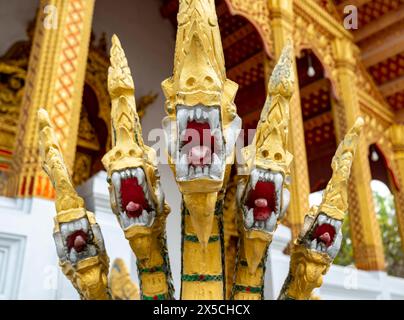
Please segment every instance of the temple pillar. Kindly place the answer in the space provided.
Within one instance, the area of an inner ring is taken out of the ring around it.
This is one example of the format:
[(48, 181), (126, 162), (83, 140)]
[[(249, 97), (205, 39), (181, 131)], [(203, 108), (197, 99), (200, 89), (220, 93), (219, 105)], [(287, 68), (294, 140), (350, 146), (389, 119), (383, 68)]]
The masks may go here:
[(94, 0), (41, 0), (37, 18), (24, 94), (22, 101), (11, 174), (8, 180), (8, 187), (7, 194), (11, 196), (28, 197), (35, 196), (53, 198), (53, 189), (49, 180), (40, 167), (38, 148), (37, 110), (44, 107), (49, 113), (63, 152), (67, 166), (72, 169), (74, 162), (84, 80), (90, 36), (94, 4)]
[[(385, 266), (383, 250), (379, 225), (376, 216), (371, 187), (371, 175), (368, 157), (368, 147), (365, 137), (362, 133), (353, 165), (351, 175), (349, 186), (349, 212), (351, 235), (354, 252), (354, 260), (357, 267), (364, 270), (383, 270)], [(337, 140), (341, 141), (349, 128), (353, 125), (357, 117), (361, 115), (358, 97), (358, 91), (356, 77), (356, 62), (354, 52), (355, 49), (353, 44), (349, 39), (341, 38), (335, 38), (332, 43), (336, 66), (333, 75), (336, 82), (340, 103), (338, 110), (333, 111), (336, 116), (334, 120), (337, 136)]]
[(397, 169), (395, 173), (395, 176), (397, 180), (398, 188), (392, 187), (395, 201), (396, 215), (400, 233), (401, 239), (401, 244), (404, 252), (404, 186), (404, 124), (393, 124), (390, 129), (390, 136), (393, 147), (394, 159), (389, 159), (394, 161)]
[[(296, 238), (300, 231), (303, 223), (304, 216), (307, 212), (309, 208), (309, 198), (310, 190), (304, 131), (302, 113), (300, 101), (299, 83), (297, 77), (297, 68), (295, 62), (295, 69), (296, 79), (295, 84), (296, 88), (290, 103), (289, 145), (289, 151), (293, 154), (294, 158), (291, 168), (291, 174), (292, 180), (290, 189), (291, 193), (291, 199), (287, 216), (287, 225), (291, 228), (292, 234), (292, 238)], [(270, 18), (273, 36), (274, 50), (274, 60), (278, 59), (285, 44), (288, 39), (293, 39), (293, 0), (269, 0), (268, 3), (270, 14)]]

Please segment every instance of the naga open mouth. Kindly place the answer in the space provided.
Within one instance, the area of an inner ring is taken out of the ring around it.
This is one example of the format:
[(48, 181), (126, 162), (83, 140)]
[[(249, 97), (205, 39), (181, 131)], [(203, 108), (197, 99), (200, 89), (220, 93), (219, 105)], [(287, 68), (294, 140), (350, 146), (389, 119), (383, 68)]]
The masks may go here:
[(329, 254), (334, 259), (337, 253), (338, 253), (341, 242), (342, 236), (341, 228), (342, 226), (342, 221), (331, 218), (324, 214), (320, 213), (317, 217), (304, 242), (305, 242), (306, 246), (312, 250)]
[(116, 202), (116, 206), (119, 213), (119, 218), (122, 228), (126, 229), (134, 225), (141, 226), (150, 226), (153, 224), (156, 213), (155, 207), (153, 203), (144, 172), (142, 168), (133, 168), (116, 171), (112, 174), (111, 183), (113, 184)]
[(224, 158), (223, 137), (220, 123), (219, 108), (215, 107), (196, 106), (192, 107), (177, 107), (177, 116), (178, 130), (177, 134), (178, 140), (177, 145), (179, 145), (176, 166), (176, 170), (177, 180), (184, 181), (201, 178), (220, 180), (224, 169)]
[[(60, 224), (60, 232), (56, 232), (54, 235), (58, 256), (62, 261), (69, 260), (71, 263), (75, 264), (80, 261), (90, 257), (96, 256), (98, 254), (97, 249), (97, 245), (101, 248), (104, 248), (101, 232), (96, 224), (90, 228), (87, 218), (82, 218), (77, 220)], [(95, 243), (96, 239), (99, 239), (97, 244)]]
[(281, 214), (282, 196), (283, 177), (281, 173), (277, 173), (259, 169), (255, 169), (251, 172), (249, 182), (246, 188), (244, 199), (242, 203), (242, 207), (244, 216), (244, 224), (247, 229), (257, 229), (272, 233), (275, 229), (278, 219)]

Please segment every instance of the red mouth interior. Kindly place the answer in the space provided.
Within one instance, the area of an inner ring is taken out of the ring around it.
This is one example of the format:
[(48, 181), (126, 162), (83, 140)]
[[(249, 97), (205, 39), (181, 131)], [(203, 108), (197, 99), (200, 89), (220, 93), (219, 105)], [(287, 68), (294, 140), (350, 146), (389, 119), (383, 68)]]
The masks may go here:
[(87, 244), (88, 235), (82, 230), (78, 230), (68, 236), (67, 241), (67, 245), (69, 253), (71, 249), (74, 248), (76, 252), (82, 252), (85, 248)]
[(317, 239), (317, 242), (321, 242), (325, 244), (327, 248), (328, 247), (333, 243), (334, 238), (336, 231), (335, 233), (335, 229), (332, 225), (325, 223), (324, 224), (317, 226), (313, 234), (312, 239), (312, 240)]
[(138, 217), (142, 214), (143, 210), (149, 210), (149, 206), (144, 194), (142, 187), (138, 183), (137, 178), (130, 178), (122, 180), (121, 185), (121, 191), (120, 189), (122, 200), (122, 207), (128, 217), (132, 218), (134, 217)]
[(258, 181), (254, 189), (250, 190), (246, 204), (249, 209), (253, 208), (254, 220), (257, 221), (266, 221), (270, 216), (270, 214), (276, 210), (276, 205), (275, 186), (272, 182), (262, 181)]
[[(209, 123), (201, 123), (196, 121), (192, 121), (187, 123), (184, 145), (188, 147), (188, 163), (197, 166), (201, 166), (211, 163), (211, 156), (214, 149), (214, 136), (211, 135), (211, 129)], [(195, 139), (195, 141), (192, 140)]]

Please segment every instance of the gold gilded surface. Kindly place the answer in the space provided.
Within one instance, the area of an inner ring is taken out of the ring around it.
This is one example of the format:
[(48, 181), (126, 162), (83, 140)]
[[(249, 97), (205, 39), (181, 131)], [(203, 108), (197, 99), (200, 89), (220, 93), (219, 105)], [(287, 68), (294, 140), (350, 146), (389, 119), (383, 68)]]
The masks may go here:
[(221, 274), (222, 270), (221, 249), (220, 241), (216, 241), (208, 244), (205, 250), (201, 250), (200, 244), (196, 242), (185, 241), (184, 245), (183, 268), (183, 273), (188, 275), (195, 274), (208, 274), (212, 275)]
[(223, 291), (223, 287), (222, 283), (218, 282), (200, 282), (196, 281), (194, 282), (185, 282), (182, 284), (183, 288), (183, 293), (181, 297), (184, 300), (212, 300), (223, 299), (223, 294), (220, 299), (218, 293)]
[(109, 281), (109, 285), (111, 289), (111, 293), (112, 299), (117, 300), (139, 300), (140, 298), (139, 289), (137, 285), (133, 282), (131, 278), (128, 270), (123, 260), (118, 258), (113, 263), (110, 274)]

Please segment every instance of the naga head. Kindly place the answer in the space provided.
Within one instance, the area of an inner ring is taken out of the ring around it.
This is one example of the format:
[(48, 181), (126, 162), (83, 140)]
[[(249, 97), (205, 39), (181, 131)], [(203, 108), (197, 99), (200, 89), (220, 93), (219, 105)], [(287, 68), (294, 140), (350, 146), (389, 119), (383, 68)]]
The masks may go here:
[(166, 134), (169, 162), (180, 190), (183, 194), (185, 204), (190, 213), (199, 241), (206, 244), (209, 239), (218, 192), (222, 190), (225, 177), (229, 172), (234, 156), (234, 147), (241, 125), (241, 120), (237, 115), (234, 100), (239, 85), (226, 78), (224, 58), (214, 0), (180, 0), (174, 67), (173, 75), (161, 84), (166, 98), (166, 110), (167, 116), (163, 121), (163, 127)]
[[(277, 226), (287, 209), (289, 203), (290, 195), (287, 184), (292, 156), (287, 150), (289, 114), (289, 103), (294, 89), (293, 48), (291, 42), (288, 42), (283, 51), (269, 81), (267, 99), (264, 105), (253, 142), (248, 146), (242, 149), (242, 161), (239, 165), (238, 170), (239, 180), (237, 190), (237, 198), (241, 212), (242, 228), (247, 239), (260, 239), (262, 243), (262, 250), (258, 250), (256, 243), (250, 245), (255, 248), (247, 252), (261, 251), (256, 260), (256, 264), (260, 263), (260, 258), (271, 240)], [(245, 247), (249, 246), (246, 239)]]
[(318, 207), (314, 206), (306, 216), (302, 230), (297, 242), (314, 252), (326, 255), (333, 260), (340, 250), (342, 239), (342, 226), (344, 218), (348, 211), (348, 185), (351, 169), (360, 135), (364, 122), (362, 118), (358, 118), (353, 127), (352, 127), (338, 147), (332, 161), (332, 165), (333, 174), (323, 194), (322, 201)]
[(290, 274), (293, 278), (286, 294), (286, 295), (295, 299), (309, 299), (312, 291), (315, 288), (321, 286), (322, 282), (322, 277), (328, 270), (330, 265), (339, 252), (342, 241), (342, 233), (341, 229), (344, 218), (348, 212), (348, 183), (356, 149), (358, 144), (360, 135), (364, 122), (362, 118), (358, 118), (354, 125), (347, 134), (344, 139), (340, 144), (332, 161), (333, 174), (323, 194), (322, 201), (319, 206), (313, 206), (305, 217), (304, 224), (301, 232), (291, 249), (291, 267)]
[(112, 104), (111, 110), (112, 140), (112, 149), (103, 157), (102, 161), (108, 175), (111, 208), (116, 215), (126, 237), (129, 241), (139, 260), (148, 259), (150, 251), (152, 228), (159, 225), (156, 221), (164, 219), (169, 209), (164, 203), (164, 197), (157, 168), (157, 164), (155, 150), (144, 144), (139, 117), (136, 110), (135, 89), (128, 63), (118, 38), (115, 34), (112, 38), (111, 57), (111, 64), (108, 74), (108, 88)]
[(107, 280), (109, 261), (105, 248), (103, 237), (99, 226), (96, 222), (93, 214), (85, 209), (84, 201), (77, 193), (74, 188), (69, 174), (63, 159), (62, 153), (48, 115), (44, 109), (40, 109), (38, 113), (39, 129), (39, 148), (42, 160), (42, 166), (52, 182), (56, 192), (56, 198), (55, 202), (57, 214), (54, 220), (54, 231), (53, 235), (60, 264), (64, 273), (72, 280), (73, 284), (86, 299), (105, 299), (109, 297), (107, 286)]

